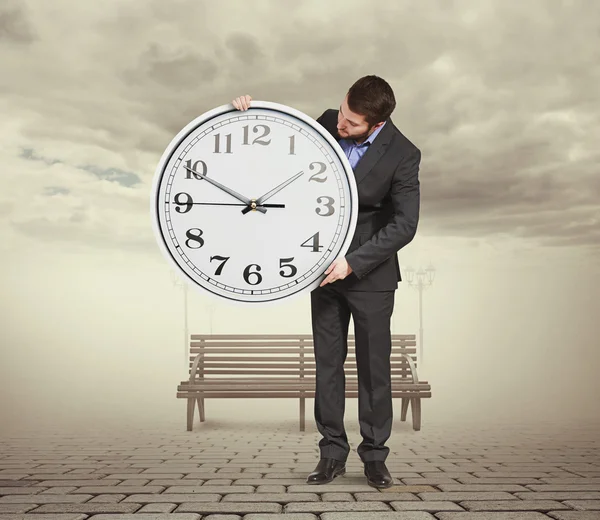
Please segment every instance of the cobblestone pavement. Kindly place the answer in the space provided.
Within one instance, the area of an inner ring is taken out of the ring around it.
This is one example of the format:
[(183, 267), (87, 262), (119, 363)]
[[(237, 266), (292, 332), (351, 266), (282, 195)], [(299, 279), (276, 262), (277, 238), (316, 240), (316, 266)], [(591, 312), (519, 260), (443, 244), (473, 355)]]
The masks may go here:
[(118, 428), (49, 428), (38, 426), (4, 435), (0, 440), (0, 520), (34, 519), (39, 520), (273, 520), (427, 520), (600, 520), (600, 423), (578, 424), (541, 423), (492, 425), (488, 423), (440, 422), (428, 419), (417, 433), (408, 422), (395, 421), (387, 463), (396, 485), (383, 491), (368, 487), (356, 449), (361, 439), (357, 421), (346, 420), (352, 451), (347, 463), (347, 473), (327, 485), (306, 485), (305, 480), (318, 461), (317, 443), (320, 436), (307, 416), (307, 432), (299, 432), (296, 422), (283, 421), (264, 424), (242, 420), (196, 422), (193, 432), (186, 432), (183, 413), (181, 420), (148, 427), (134, 426)]

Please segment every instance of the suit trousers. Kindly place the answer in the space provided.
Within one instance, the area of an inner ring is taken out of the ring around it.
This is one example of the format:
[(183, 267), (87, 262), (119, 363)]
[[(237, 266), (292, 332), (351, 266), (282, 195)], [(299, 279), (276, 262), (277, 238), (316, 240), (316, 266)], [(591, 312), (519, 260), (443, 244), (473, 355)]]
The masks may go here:
[(393, 311), (395, 291), (350, 291), (334, 282), (311, 291), (311, 308), (316, 374), (314, 413), (317, 428), (323, 437), (319, 442), (320, 456), (345, 461), (351, 451), (344, 425), (345, 399), (345, 378), (344, 365), (347, 355), (347, 339), (351, 315), (354, 323), (355, 345), (358, 384), (358, 400), (360, 432), (363, 440), (356, 449), (361, 461), (385, 461), (390, 449), (384, 445), (391, 434), (393, 419), (390, 358), (391, 354), (391, 316)]

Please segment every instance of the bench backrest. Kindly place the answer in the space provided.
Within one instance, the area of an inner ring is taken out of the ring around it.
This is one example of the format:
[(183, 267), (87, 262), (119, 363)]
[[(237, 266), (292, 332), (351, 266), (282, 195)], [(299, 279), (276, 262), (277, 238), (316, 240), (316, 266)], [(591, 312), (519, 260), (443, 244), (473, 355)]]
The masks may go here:
[[(242, 378), (267, 377), (280, 378), (315, 377), (315, 364), (312, 335), (308, 334), (285, 335), (233, 334), (191, 334), (189, 370), (191, 371), (194, 359), (201, 353), (197, 376), (214, 378), (238, 376)], [(399, 354), (407, 355), (416, 366), (416, 336), (407, 334), (392, 334), (391, 370), (393, 379), (409, 378), (411, 371), (407, 359)], [(344, 367), (347, 380), (357, 379), (354, 335), (348, 335), (348, 353)]]

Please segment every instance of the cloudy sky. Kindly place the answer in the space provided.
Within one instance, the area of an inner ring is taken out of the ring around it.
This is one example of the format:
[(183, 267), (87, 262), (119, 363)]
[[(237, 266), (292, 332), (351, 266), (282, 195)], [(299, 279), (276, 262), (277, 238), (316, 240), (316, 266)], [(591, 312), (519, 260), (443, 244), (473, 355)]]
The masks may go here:
[[(600, 290), (600, 177), (598, 169), (600, 129), (600, 6), (593, 2), (546, 0), (519, 2), (473, 0), (280, 2), (276, 1), (106, 0), (101, 3), (61, 0), (5, 0), (0, 3), (0, 157), (4, 187), (0, 189), (1, 347), (2, 413), (18, 422), (23, 405), (43, 412), (52, 408), (39, 393), (73, 411), (92, 401), (107, 414), (123, 404), (119, 394), (135, 376), (154, 374), (156, 392), (178, 418), (185, 406), (174, 400), (175, 385), (183, 376), (183, 291), (172, 283), (170, 270), (155, 243), (149, 213), (150, 190), (157, 161), (174, 135), (195, 117), (242, 94), (290, 105), (316, 118), (327, 108), (337, 108), (351, 83), (365, 74), (377, 74), (392, 84), (398, 104), (391, 120), (421, 151), (421, 217), (417, 238), (399, 254), (401, 266), (436, 267), (435, 283), (424, 293), (425, 374), (438, 390), (430, 408), (453, 413), (459, 396), (479, 410), (501, 407), (514, 414), (505, 392), (520, 400), (524, 394), (541, 414), (554, 412), (557, 398), (576, 405), (568, 409), (586, 416), (594, 409), (586, 395), (600, 390), (596, 372), (600, 367), (596, 317)], [(190, 332), (310, 332), (309, 295), (269, 311), (232, 307), (192, 289), (188, 294)], [(404, 282), (397, 293), (393, 332), (419, 333), (418, 293)], [(111, 389), (91, 393), (96, 384)], [(569, 379), (568, 389), (557, 382)]]

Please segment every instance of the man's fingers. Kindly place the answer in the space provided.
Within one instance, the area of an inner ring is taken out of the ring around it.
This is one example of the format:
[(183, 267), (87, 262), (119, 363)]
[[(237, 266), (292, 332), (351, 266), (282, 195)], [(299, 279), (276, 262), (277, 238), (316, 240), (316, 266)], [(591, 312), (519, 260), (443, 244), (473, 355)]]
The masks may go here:
[(241, 101), (242, 110), (246, 110), (249, 108), (251, 99), (253, 99), (248, 95), (247, 95), (240, 97)]
[(324, 279), (320, 285), (321, 286), (328, 284), (326, 283), (331, 283), (335, 281), (336, 279), (334, 272)]
[(321, 287), (327, 283), (331, 283), (335, 281), (339, 278), (340, 273), (335, 269), (338, 265), (338, 261), (337, 259), (333, 261), (333, 262), (327, 269), (323, 274), (328, 275), (322, 282), (320, 285)]
[(233, 102), (232, 103), (235, 108), (239, 110), (246, 110), (249, 108), (251, 100), (252, 100), (251, 96), (247, 95), (243, 96), (240, 96), (231, 101)]

